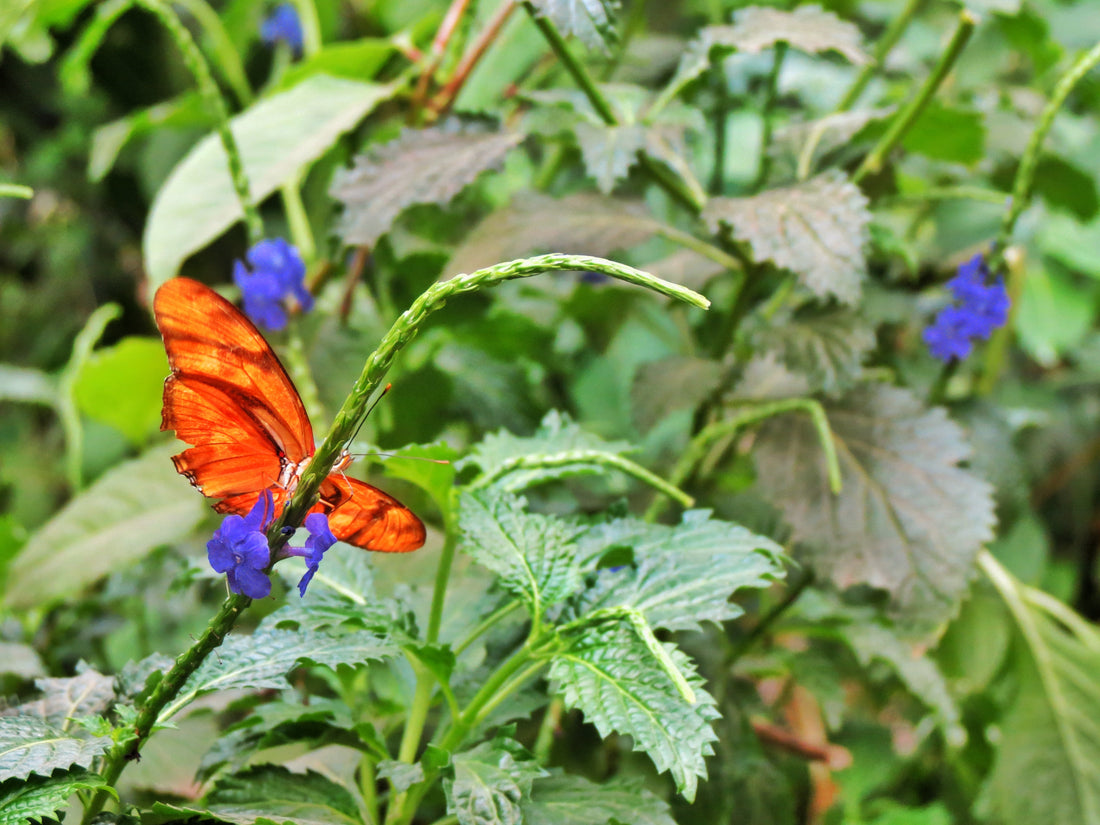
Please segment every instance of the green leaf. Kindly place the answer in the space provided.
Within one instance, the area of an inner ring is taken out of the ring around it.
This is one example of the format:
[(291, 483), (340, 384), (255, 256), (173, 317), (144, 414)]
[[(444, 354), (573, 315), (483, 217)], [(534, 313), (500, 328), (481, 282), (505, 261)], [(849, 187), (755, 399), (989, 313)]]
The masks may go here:
[(587, 452), (620, 455), (632, 447), (625, 441), (608, 442), (586, 431), (559, 411), (552, 410), (544, 418), (535, 434), (530, 437), (520, 437), (503, 430), (486, 436), (467, 456), (455, 464), (459, 472), (472, 465), (482, 469), (480, 479), (493, 479), (503, 490), (516, 491), (538, 484), (580, 474), (606, 472), (606, 468), (590, 459), (578, 457), (576, 461), (569, 461), (570, 455)]
[(404, 792), (413, 785), (424, 780), (424, 769), (421, 763), (409, 763), (393, 760), (383, 760), (376, 765), (376, 776), (380, 779), (388, 780), (392, 786), (394, 791), (398, 793)]
[(1034, 173), (1034, 188), (1036, 193), (1052, 206), (1067, 211), (1080, 221), (1085, 222), (1090, 221), (1097, 216), (1100, 207), (1095, 180), (1092, 175), (1064, 158), (1053, 155), (1043, 155), (1039, 160)]
[(409, 445), (394, 452), (391, 460), (386, 462), (386, 472), (388, 476), (409, 481), (429, 493), (442, 513), (448, 510), (456, 472), (455, 463), (459, 456), (459, 452), (441, 440), (430, 444)]
[(711, 519), (708, 511), (687, 511), (678, 526), (652, 525), (637, 519), (621, 519), (592, 528), (578, 539), (577, 555), (586, 566), (615, 548), (631, 548), (634, 564), (599, 570), (596, 583), (585, 591), (577, 608), (581, 616), (596, 610), (622, 606), (640, 610), (651, 627), (672, 630), (701, 630), (702, 621), (720, 622), (741, 616), (745, 611), (728, 598), (742, 588), (765, 588), (784, 575), (778, 560), (783, 554), (783, 548), (772, 540), (753, 533), (739, 525)]
[(943, 733), (949, 745), (954, 748), (962, 747), (966, 742), (967, 736), (956, 704), (945, 679), (933, 660), (911, 644), (905, 642), (881, 624), (874, 621), (856, 621), (844, 627), (842, 637), (851, 648), (862, 665), (867, 669), (874, 659), (887, 663), (909, 691), (930, 709), (936, 725)]
[(366, 631), (354, 631), (343, 634), (314, 631), (275, 630), (260, 630), (250, 636), (232, 636), (220, 647), (216, 656), (210, 656), (190, 678), (175, 701), (163, 715), (168, 716), (201, 694), (216, 690), (241, 689), (257, 690), (286, 688), (287, 673), (301, 663), (314, 663), (335, 669), (340, 665), (356, 666), (371, 660), (379, 660), (399, 654), (400, 650), (393, 642)]
[(618, 42), (618, 37), (614, 24), (614, 17), (620, 7), (620, 0), (531, 0), (531, 5), (539, 15), (548, 18), (563, 36), (575, 36), (588, 48), (607, 51)]
[(596, 255), (606, 257), (616, 251), (639, 246), (659, 232), (661, 224), (649, 216), (645, 204), (587, 193), (580, 193), (557, 199), (536, 193), (525, 193), (510, 205), (489, 215), (472, 231), (455, 251), (444, 271), (450, 273), (468, 273), (497, 262), (534, 254), (553, 252)]
[(398, 50), (393, 40), (376, 38), (361, 38), (353, 41), (327, 44), (320, 50), (288, 68), (279, 81), (279, 89), (286, 89), (297, 85), (313, 76), (321, 74), (353, 80), (373, 78), (384, 65)]
[(406, 130), (397, 138), (358, 157), (354, 168), (339, 175), (333, 182), (331, 194), (345, 206), (340, 233), (345, 244), (373, 246), (377, 239), (387, 232), (402, 211), (413, 204), (435, 203), (444, 206), (482, 173), (499, 166), (510, 151), (523, 140), (523, 134), (512, 132), (493, 132), (470, 129), (436, 127), (422, 130)]
[(834, 112), (815, 120), (799, 121), (777, 128), (768, 152), (773, 161), (772, 177), (778, 179), (789, 179), (805, 177), (812, 173), (822, 158), (848, 145), (857, 134), (871, 121), (885, 118), (893, 111), (887, 107), (852, 111)]
[(522, 803), (524, 825), (606, 825), (611, 822), (633, 825), (675, 825), (668, 803), (643, 787), (640, 780), (616, 777), (602, 784), (592, 782), (580, 776), (565, 774), (556, 769), (552, 775), (535, 781), (530, 800)]
[(74, 396), (80, 411), (90, 418), (115, 428), (137, 446), (146, 442), (151, 434), (159, 431), (164, 376), (168, 374), (167, 360), (161, 341), (149, 338), (128, 337), (113, 346), (94, 351), (86, 363), (82, 365), (74, 386)]
[(34, 369), (4, 364), (0, 364), (0, 400), (28, 403), (36, 403), (52, 407), (58, 403), (57, 379), (47, 373)]
[(853, 311), (837, 308), (824, 309), (808, 308), (789, 317), (776, 319), (751, 336), (757, 355), (776, 354), (780, 362), (791, 371), (807, 377), (810, 392), (820, 391), (833, 394), (847, 390), (858, 381), (862, 373), (863, 361), (876, 344), (875, 331)]
[(11, 675), (23, 680), (27, 680), (45, 675), (45, 668), (38, 653), (29, 645), (12, 642), (0, 642), (0, 675)]
[(98, 775), (81, 772), (73, 772), (50, 777), (32, 777), (26, 781), (13, 780), (0, 785), (0, 825), (21, 825), (53, 818), (70, 804), (73, 796), (79, 791), (104, 789), (114, 797), (118, 794)]
[[(202, 758), (198, 775), (203, 781), (228, 770), (239, 770), (262, 750), (289, 745), (315, 750), (328, 745), (337, 745), (362, 750), (369, 748), (361, 736), (346, 704), (333, 700), (311, 696), (309, 706), (292, 701), (265, 702), (256, 706), (248, 716), (230, 726), (217, 740)], [(384, 746), (379, 754), (386, 754)]]
[(0, 721), (0, 782), (12, 779), (24, 779), (33, 774), (48, 776), (57, 769), (67, 770), (75, 766), (86, 768), (112, 745), (111, 737), (77, 738), (36, 717), (24, 716), (1, 716)]
[(991, 538), (994, 516), (991, 486), (957, 465), (971, 454), (962, 430), (941, 408), (925, 409), (909, 391), (882, 385), (862, 386), (826, 409), (839, 457), (844, 489), (837, 497), (830, 492), (825, 463), (815, 430), (804, 415), (771, 419), (760, 431), (754, 454), (760, 485), (783, 512), (810, 565), (841, 588), (863, 583), (888, 591), (895, 611), (922, 630), (950, 618), (966, 592), (980, 546)]
[(986, 131), (982, 114), (976, 111), (949, 108), (933, 100), (922, 112), (902, 141), (902, 146), (907, 150), (933, 159), (970, 165), (977, 163), (984, 157)]
[(1081, 281), (1054, 268), (1047, 268), (1036, 262), (1030, 266), (1023, 287), (1014, 319), (1015, 327), (1022, 348), (1041, 365), (1052, 368), (1065, 353), (1084, 339), (1097, 317), (1095, 298), (1098, 291), (1094, 283)]
[(536, 779), (547, 775), (531, 755), (517, 742), (499, 734), (494, 740), (483, 743), (467, 751), (455, 754), (452, 761), (454, 778), (445, 778), (443, 784), (447, 800), (447, 811), (456, 817), (460, 825), (520, 825), (524, 822), (521, 805), (530, 799), (531, 786)]
[(79, 592), (110, 572), (126, 568), (155, 548), (184, 536), (201, 520), (204, 509), (202, 499), (175, 470), (169, 457), (177, 448), (166, 445), (151, 450), (140, 457), (112, 468), (65, 506), (30, 539), (10, 566), (5, 603), (14, 610), (47, 605)]
[[(987, 790), (994, 810), (1007, 825), (1042, 822), (1057, 825), (1100, 822), (1100, 689), (1095, 675), (1100, 671), (1100, 637), (1095, 628), (1049, 596), (1014, 583), (1003, 570), (992, 575), (1010, 610), (1018, 635), (1015, 671), (1020, 684), (1014, 699), (1000, 725), (1001, 736)], [(1021, 788), (1043, 788), (1043, 793), (1021, 793)]]
[(200, 805), (171, 805), (156, 803), (153, 808), (154, 814), (186, 818), (194, 816), (204, 819), (216, 819), (236, 825), (260, 825), (292, 823), (296, 825), (332, 825), (336, 823), (358, 825), (361, 821), (354, 799), (347, 789), (318, 773), (311, 771), (304, 774), (294, 773), (280, 766), (261, 765), (242, 773), (221, 779)]
[(125, 146), (136, 138), (160, 129), (177, 129), (193, 127), (209, 127), (210, 117), (203, 105), (201, 97), (196, 91), (134, 112), (98, 127), (92, 132), (88, 163), (88, 178), (94, 182), (99, 182), (110, 172)]
[(600, 192), (609, 195), (616, 183), (626, 177), (630, 169), (638, 160), (638, 153), (647, 147), (647, 128), (640, 124), (595, 125), (581, 122), (574, 129), (586, 170), (595, 181)]
[[(339, 136), (356, 125), (367, 113), (393, 93), (393, 87), (315, 75), (289, 90), (264, 99), (232, 119), (232, 132), (241, 151), (254, 202), (261, 200), (283, 184), (296, 180), (302, 169), (326, 153)], [(225, 152), (216, 133), (207, 136), (176, 166), (156, 197), (147, 220), (143, 243), (147, 271), (154, 288), (175, 275), (185, 258), (208, 244), (244, 215), (230, 180)]]
[(868, 201), (859, 188), (839, 172), (830, 171), (793, 186), (769, 190), (745, 198), (712, 198), (704, 209), (703, 218), (715, 234), (725, 225), (736, 239), (748, 243), (756, 260), (771, 260), (779, 267), (794, 271), (804, 285), (820, 298), (834, 297), (842, 303), (853, 305), (859, 302), (865, 270), (862, 249), (869, 236), (868, 225), (871, 217), (867, 207)]
[(604, 738), (614, 733), (632, 736), (635, 750), (647, 752), (659, 772), (670, 771), (678, 789), (689, 802), (694, 798), (698, 778), (706, 778), (705, 757), (713, 752), (711, 743), (717, 738), (709, 723), (719, 715), (689, 659), (671, 644), (664, 645), (675, 666), (686, 675), (696, 697), (695, 704), (689, 704), (631, 626), (623, 621), (597, 627), (587, 626), (565, 652), (554, 656), (551, 663), (550, 676), (569, 707), (581, 710)]
[(635, 373), (631, 391), (631, 399), (635, 422), (642, 432), (646, 432), (670, 414), (680, 409), (693, 409), (710, 397), (719, 389), (727, 371), (720, 362), (692, 356), (675, 355), (642, 364)]
[[(361, 550), (347, 546), (337, 546), (325, 552), (324, 561), (315, 575), (305, 596), (292, 598), (264, 619), (261, 628), (268, 629), (292, 626), (305, 630), (318, 630), (326, 628), (339, 628), (344, 625), (362, 628), (384, 636), (403, 635), (399, 625), (399, 605), (391, 599), (379, 597), (375, 589), (371, 567)], [(288, 584), (295, 585), (301, 576), (301, 568), (287, 568), (284, 563), (274, 569), (286, 577)]]
[(460, 547), (476, 561), (498, 574), (504, 587), (523, 598), (537, 618), (548, 606), (558, 603), (578, 589), (580, 584), (580, 569), (577, 562), (575, 540), (579, 528), (555, 517), (525, 512), (525, 500), (508, 494), (488, 491), (480, 493), (465, 493), (461, 498), (459, 511)]
[(35, 685), (43, 693), (40, 698), (17, 706), (14, 710), (21, 716), (34, 716), (63, 729), (68, 729), (71, 720), (105, 712), (115, 700), (115, 678), (104, 675), (80, 663), (78, 676), (67, 678), (43, 678), (36, 680)]
[(817, 6), (802, 6), (793, 11), (753, 6), (735, 12), (733, 25), (706, 26), (687, 47), (674, 77), (663, 96), (670, 97), (706, 70), (714, 54), (724, 55), (734, 50), (753, 55), (782, 42), (799, 51), (810, 53), (837, 51), (857, 66), (869, 60), (862, 49), (862, 35), (856, 25), (840, 20), (836, 15)]

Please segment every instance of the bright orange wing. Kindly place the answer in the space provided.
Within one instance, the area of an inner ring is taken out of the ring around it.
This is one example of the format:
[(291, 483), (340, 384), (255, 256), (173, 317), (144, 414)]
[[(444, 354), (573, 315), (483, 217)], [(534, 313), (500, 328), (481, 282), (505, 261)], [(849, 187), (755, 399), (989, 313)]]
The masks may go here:
[[(214, 505), (217, 512), (246, 513), (266, 488), (274, 495), (275, 511), (280, 513), (288, 492), (282, 485), (294, 480), (302, 462), (315, 452), (311, 425), (294, 384), (260, 332), (239, 310), (211, 289), (193, 280), (177, 277), (160, 286), (154, 299), (154, 313), (165, 344), (172, 373), (165, 382), (161, 430), (174, 430), (180, 439), (193, 446), (172, 458), (176, 466), (205, 496), (222, 499)], [(405, 553), (423, 545), (426, 531), (420, 520), (400, 502), (369, 484), (334, 473), (321, 484), (320, 500), (312, 512), (328, 512), (330, 528), (338, 539), (368, 550)]]
[(419, 518), (400, 502), (382, 491), (366, 483), (334, 473), (322, 483), (320, 490), (322, 508), (330, 507), (329, 524), (334, 535), (341, 540), (368, 550), (388, 552), (408, 552), (421, 547), (425, 540), (425, 528)]
[(155, 319), (163, 337), (172, 373), (165, 382), (161, 430), (175, 430), (178, 437), (193, 446), (173, 458), (178, 471), (188, 477), (207, 497), (222, 498), (251, 493), (249, 507), (261, 491), (278, 483), (285, 466), (297, 464), (315, 451), (310, 422), (293, 383), (260, 332), (240, 311), (204, 284), (178, 277), (159, 287), (154, 300)]

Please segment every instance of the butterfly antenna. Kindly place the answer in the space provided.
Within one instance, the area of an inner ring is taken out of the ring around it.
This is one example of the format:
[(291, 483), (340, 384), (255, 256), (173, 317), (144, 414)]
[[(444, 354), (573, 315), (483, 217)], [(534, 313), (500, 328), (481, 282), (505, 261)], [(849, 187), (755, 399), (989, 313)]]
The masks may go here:
[(372, 402), (365, 415), (361, 418), (360, 422), (352, 436), (346, 443), (349, 444), (357, 438), (362, 426), (378, 404), (382, 399), (392, 388), (392, 383), (387, 383), (380, 393)]

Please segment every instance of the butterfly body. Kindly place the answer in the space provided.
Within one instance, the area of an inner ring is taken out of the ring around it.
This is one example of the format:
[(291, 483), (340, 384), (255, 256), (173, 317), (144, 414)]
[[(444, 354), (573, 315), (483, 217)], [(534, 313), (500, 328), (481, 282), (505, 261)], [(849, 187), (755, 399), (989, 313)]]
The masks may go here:
[[(154, 299), (154, 313), (165, 344), (171, 372), (165, 382), (161, 430), (175, 430), (177, 437), (192, 446), (172, 458), (177, 470), (207, 497), (219, 499), (213, 507), (223, 513), (247, 513), (265, 489), (271, 491), (278, 513), (295, 490), (315, 451), (312, 427), (293, 382), (260, 332), (238, 309), (204, 284), (185, 278), (174, 278), (159, 288)], [(337, 538), (365, 549), (393, 552), (413, 551), (423, 544), (426, 531), (418, 518), (402, 504), (379, 489), (342, 474), (351, 460), (345, 450), (321, 485), (319, 501), (310, 512), (327, 512), (331, 530)]]

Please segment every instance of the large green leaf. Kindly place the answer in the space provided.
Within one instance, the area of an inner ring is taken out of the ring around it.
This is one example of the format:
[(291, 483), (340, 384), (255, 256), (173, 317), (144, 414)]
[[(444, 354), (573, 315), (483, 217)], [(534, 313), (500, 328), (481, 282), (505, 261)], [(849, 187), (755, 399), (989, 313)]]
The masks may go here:
[(77, 676), (65, 678), (44, 678), (36, 680), (36, 686), (42, 693), (40, 698), (17, 706), (14, 710), (20, 715), (37, 717), (64, 730), (68, 730), (73, 720), (86, 716), (104, 713), (115, 700), (115, 679), (84, 666)]
[(636, 370), (630, 392), (635, 421), (641, 431), (647, 431), (664, 419), (668, 415), (678, 410), (694, 408), (712, 396), (721, 386), (728, 370), (721, 362), (688, 355), (674, 355), (643, 364)]
[(241, 689), (261, 690), (286, 688), (286, 673), (301, 663), (310, 662), (335, 668), (341, 665), (356, 665), (397, 655), (400, 651), (396, 644), (367, 631), (354, 631), (343, 634), (314, 631), (275, 630), (261, 630), (250, 636), (232, 636), (219, 648), (217, 654), (207, 658), (186, 683), (179, 696), (164, 714), (169, 715), (200, 694), (216, 690)]
[(833, 307), (825, 310), (809, 308), (790, 317), (776, 318), (751, 336), (758, 357), (774, 353), (782, 364), (792, 372), (807, 377), (810, 392), (821, 391), (832, 394), (843, 392), (855, 384), (861, 374), (863, 361), (875, 345), (875, 330), (852, 311)]
[(727, 226), (733, 237), (750, 245), (755, 260), (771, 260), (778, 266), (795, 272), (803, 284), (821, 299), (833, 297), (845, 304), (857, 304), (860, 298), (865, 271), (865, 264), (862, 250), (869, 237), (870, 216), (867, 199), (856, 185), (834, 169), (793, 186), (768, 190), (753, 196), (738, 198), (712, 198), (704, 209), (703, 217), (714, 233)]
[(408, 206), (425, 203), (446, 204), (483, 172), (500, 165), (509, 151), (524, 138), (521, 133), (436, 127), (428, 129), (409, 130), (387, 144), (373, 148), (357, 159), (355, 167), (339, 176), (334, 182), (331, 192), (345, 206), (341, 233), (345, 243), (373, 246), (380, 236), (387, 232), (398, 215)]
[(112, 796), (117, 794), (98, 775), (78, 771), (73, 773), (66, 773), (47, 778), (33, 777), (26, 782), (14, 781), (0, 786), (0, 825), (19, 825), (51, 819), (68, 806), (77, 792), (105, 788)]
[(568, 706), (580, 709), (604, 738), (615, 732), (631, 736), (636, 750), (647, 752), (659, 772), (670, 771), (678, 789), (689, 802), (694, 798), (698, 778), (707, 776), (704, 757), (712, 753), (712, 744), (717, 738), (709, 723), (718, 716), (712, 696), (708, 695), (688, 658), (672, 645), (664, 645), (676, 669), (685, 675), (695, 694), (695, 704), (689, 703), (679, 691), (668, 674), (628, 622), (615, 622), (597, 626), (586, 626), (566, 651), (552, 658), (550, 675)]
[(547, 775), (535, 759), (516, 742), (499, 734), (493, 741), (483, 743), (470, 750), (455, 755), (453, 759), (453, 777), (443, 780), (449, 813), (453, 814), (461, 825), (522, 825), (524, 818), (521, 805), (530, 800), (531, 785), (536, 779)]
[(489, 215), (466, 238), (454, 253), (446, 268), (448, 274), (474, 271), (479, 268), (526, 255), (553, 252), (607, 256), (616, 251), (638, 246), (658, 233), (662, 225), (650, 216), (644, 204), (587, 193), (577, 193), (557, 200), (534, 192), (517, 198), (511, 205)]
[(585, 591), (577, 607), (581, 613), (618, 606), (638, 609), (652, 627), (673, 630), (700, 630), (702, 621), (720, 622), (742, 615), (744, 609), (729, 600), (731, 595), (742, 588), (765, 588), (784, 573), (778, 561), (783, 547), (738, 525), (711, 519), (708, 511), (686, 511), (681, 524), (674, 526), (651, 524), (635, 519), (622, 519), (592, 528), (579, 539), (577, 553), (583, 561), (593, 560), (615, 548), (631, 548), (634, 564), (599, 570), (596, 583)]
[(1021, 684), (1000, 726), (1001, 736), (988, 789), (993, 807), (1006, 825), (1043, 822), (1052, 825), (1094, 825), (1100, 822), (1100, 681), (1100, 636), (1095, 627), (1047, 595), (1019, 584), (991, 558), (983, 558), (983, 567), (1008, 607), (1017, 631), (1015, 671)]
[(853, 63), (862, 64), (869, 60), (862, 49), (862, 36), (857, 26), (839, 19), (836, 15), (817, 6), (803, 6), (791, 11), (767, 7), (752, 6), (735, 12), (733, 25), (706, 26), (687, 47), (674, 77), (664, 95), (671, 95), (704, 72), (715, 55), (723, 55), (735, 50), (753, 55), (782, 42), (797, 50), (809, 53), (837, 51)]
[[(316, 74), (289, 90), (266, 98), (232, 119), (232, 131), (240, 149), (253, 200), (258, 201), (275, 191), (280, 185), (296, 180), (303, 168), (320, 157), (347, 131), (394, 91), (391, 87)], [(209, 243), (244, 215), (229, 176), (226, 153), (216, 133), (207, 136), (177, 165), (157, 195), (148, 218), (143, 243), (146, 268), (154, 288), (175, 275), (185, 258)]]
[(631, 448), (627, 442), (609, 442), (583, 429), (557, 410), (547, 413), (533, 437), (520, 437), (503, 430), (486, 436), (456, 467), (460, 471), (472, 465), (481, 469), (481, 479), (492, 479), (502, 490), (517, 491), (538, 484), (575, 475), (606, 472), (606, 467), (593, 459), (597, 453), (617, 456)]
[(111, 346), (94, 351), (81, 367), (74, 386), (74, 396), (80, 411), (92, 419), (113, 426), (137, 446), (145, 443), (151, 434), (160, 430), (163, 377), (168, 373), (167, 359), (161, 341), (151, 338), (128, 337)]
[(549, 606), (558, 603), (580, 587), (580, 573), (575, 542), (579, 528), (560, 519), (540, 514), (525, 512), (525, 500), (497, 491), (464, 494), (460, 500), (459, 520), (462, 549), (474, 559), (498, 574), (502, 585), (525, 600), (534, 614), (539, 615)]
[(558, 770), (548, 777), (535, 781), (530, 801), (525, 801), (522, 806), (525, 825), (606, 825), (611, 822), (633, 825), (674, 825), (668, 803), (643, 787), (639, 780), (615, 778), (599, 785), (580, 776), (563, 774)]
[(203, 500), (175, 470), (169, 457), (177, 448), (164, 446), (146, 452), (140, 458), (118, 465), (77, 496), (32, 536), (9, 568), (5, 604), (16, 609), (49, 604), (82, 590), (108, 573), (125, 568), (160, 545), (176, 540), (190, 531), (203, 518)]
[(0, 782), (12, 779), (24, 779), (33, 774), (48, 776), (56, 769), (66, 770), (75, 766), (88, 767), (95, 758), (105, 752), (112, 744), (111, 737), (79, 738), (62, 731), (39, 718), (27, 716), (0, 716)]
[(272, 823), (302, 825), (358, 825), (361, 821), (354, 799), (347, 789), (321, 774), (310, 771), (304, 774), (294, 773), (280, 766), (262, 765), (243, 773), (221, 779), (200, 805), (167, 805), (160, 802), (154, 806), (154, 814), (175, 815), (180, 819), (190, 818), (213, 819), (238, 825), (266, 825)]
[(879, 385), (860, 387), (826, 410), (837, 448), (844, 488), (838, 496), (831, 492), (817, 433), (804, 415), (772, 419), (761, 431), (754, 453), (760, 484), (784, 513), (812, 566), (841, 588), (864, 583), (888, 591), (895, 609), (904, 617), (925, 629), (952, 616), (966, 591), (978, 551), (991, 538), (994, 517), (991, 486), (957, 465), (971, 453), (962, 430), (939, 408), (928, 410), (907, 390)]

